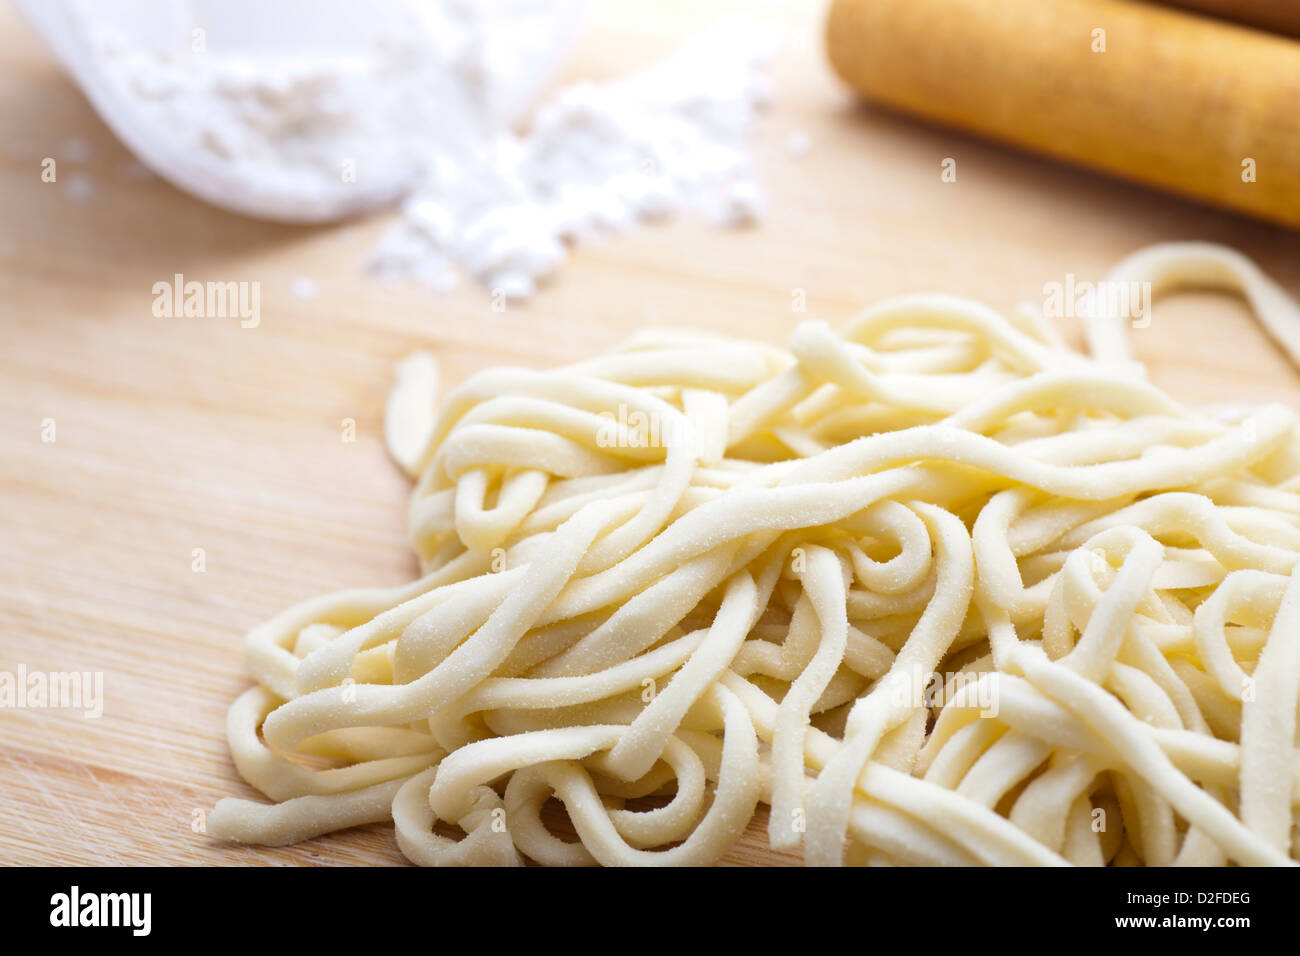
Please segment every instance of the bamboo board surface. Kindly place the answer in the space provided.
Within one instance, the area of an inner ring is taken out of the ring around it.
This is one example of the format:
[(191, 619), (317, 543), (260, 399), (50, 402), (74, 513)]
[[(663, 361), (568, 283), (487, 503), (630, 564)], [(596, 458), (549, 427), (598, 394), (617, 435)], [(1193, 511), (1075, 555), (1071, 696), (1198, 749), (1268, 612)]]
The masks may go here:
[[(242, 220), (206, 206), (139, 172), (7, 3), (0, 8), (0, 360), (0, 671), (103, 671), (104, 716), (52, 710), (0, 710), (0, 863), (279, 864), (401, 862), (390, 827), (366, 827), (283, 849), (228, 847), (193, 831), (193, 819), (223, 795), (254, 795), (236, 776), (223, 738), (226, 706), (247, 686), (240, 641), (247, 628), (296, 601), (341, 587), (399, 584), (416, 571), (403, 534), (408, 485), (381, 448), (381, 413), (394, 362), (418, 346), (436, 351), (447, 383), (497, 363), (542, 367), (597, 353), (647, 322), (683, 324), (781, 342), (808, 316), (839, 324), (865, 304), (901, 292), (941, 291), (971, 296), (1004, 310), (1041, 299), (1044, 282), (1100, 277), (1110, 263), (1143, 244), (1168, 239), (1210, 239), (1240, 247), (1295, 294), (1300, 293), (1300, 236), (1128, 186), (855, 104), (829, 73), (821, 52), (821, 5), (772, 2), (746, 5), (785, 26), (786, 42), (773, 67), (777, 100), (760, 124), (754, 147), (770, 210), (760, 228), (723, 233), (688, 217), (580, 248), (537, 299), (494, 313), (488, 295), (470, 283), (444, 297), (367, 278), (359, 265), (387, 217), (319, 230)], [(1239, 305), (1213, 296), (1183, 296), (1163, 301), (1135, 342), (1155, 381), (1186, 402), (1280, 401), (1300, 410), (1300, 379)], [(596, 2), (565, 78), (606, 77), (659, 59), (730, 5), (718, 2)], [(190, 279), (261, 282), (261, 324), (254, 330), (225, 319), (154, 318), (152, 285), (180, 272)], [(762, 817), (725, 861), (741, 864), (791, 861), (767, 850)], [(797, 130), (812, 141), (806, 156), (791, 156), (784, 143)], [(306, 276), (320, 288), (314, 300), (293, 295), (293, 283)], [(40, 161), (58, 158), (58, 182), (41, 182)], [(941, 161), (957, 159), (957, 182), (941, 182)], [(356, 441), (343, 442), (343, 419), (356, 421)], [(193, 571), (194, 549), (203, 549), (206, 571)], [(55, 442), (42, 441), (46, 420), (54, 420)]]

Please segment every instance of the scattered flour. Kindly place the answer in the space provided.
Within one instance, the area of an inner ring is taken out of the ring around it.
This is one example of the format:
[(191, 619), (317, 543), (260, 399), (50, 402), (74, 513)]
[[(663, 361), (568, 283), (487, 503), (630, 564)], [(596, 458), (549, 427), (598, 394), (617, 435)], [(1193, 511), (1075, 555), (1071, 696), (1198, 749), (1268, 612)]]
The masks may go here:
[(85, 164), (93, 160), (93, 150), (91, 146), (86, 140), (77, 137), (73, 137), (64, 141), (61, 147), (60, 156), (70, 162), (76, 164)]
[(811, 139), (807, 132), (801, 129), (793, 129), (787, 135), (785, 141), (785, 152), (792, 158), (798, 159), (808, 154), (811, 149)]
[(294, 298), (306, 301), (313, 300), (319, 296), (319, 285), (313, 278), (303, 276), (295, 278), (290, 284), (289, 291)]
[(65, 191), (68, 199), (75, 202), (84, 202), (93, 198), (96, 191), (93, 179), (88, 175), (83, 173), (74, 173), (66, 178)]
[(762, 216), (763, 198), (747, 148), (757, 112), (770, 96), (763, 63), (775, 45), (774, 33), (746, 19), (729, 19), (689, 41), (668, 61), (610, 82), (570, 85), (525, 120), (523, 107), (547, 79), (561, 41), (556, 12), (565, 0), (426, 0), (408, 5), (404, 28), (370, 37), (359, 53), (286, 58), (208, 50), (132, 46), (102, 19), (92, 44), (108, 82), (116, 84), (180, 152), (213, 164), (266, 192), (312, 198), (339, 194), (340, 181), (396, 183), (392, 198), (405, 194), (400, 220), (367, 258), (369, 272), (392, 279), (413, 279), (443, 291), (467, 274), (501, 296), (526, 297), (565, 260), (569, 246), (689, 209), (720, 226), (743, 226)]
[(502, 129), (478, 141), (462, 140), (460, 150), (443, 150), (430, 157), (427, 179), (403, 205), (403, 221), (386, 236), (369, 261), (377, 274), (410, 276), (438, 289), (448, 289), (464, 272), (505, 297), (525, 297), (566, 258), (568, 245), (625, 229), (639, 221), (659, 219), (685, 209), (696, 210), (718, 226), (743, 226), (761, 217), (763, 198), (746, 145), (758, 110), (771, 96), (763, 65), (774, 44), (771, 33), (748, 21), (727, 21), (688, 42), (669, 61), (603, 84), (581, 83), (562, 90), (538, 111), (523, 137)]

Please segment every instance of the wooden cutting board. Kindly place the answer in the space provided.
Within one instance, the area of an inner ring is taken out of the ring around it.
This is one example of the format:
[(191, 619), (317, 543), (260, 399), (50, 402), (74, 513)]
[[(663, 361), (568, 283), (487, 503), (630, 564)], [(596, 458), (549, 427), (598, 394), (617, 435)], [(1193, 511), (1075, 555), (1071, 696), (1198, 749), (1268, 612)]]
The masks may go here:
[[(240, 640), (247, 628), (293, 602), (340, 587), (398, 584), (415, 574), (403, 533), (407, 485), (381, 448), (381, 412), (394, 361), (419, 346), (437, 351), (449, 382), (501, 362), (537, 368), (594, 354), (648, 322), (686, 324), (779, 342), (810, 315), (839, 324), (865, 304), (901, 292), (935, 290), (971, 296), (1008, 311), (1021, 301), (1041, 302), (1044, 282), (1099, 277), (1112, 262), (1141, 245), (1167, 239), (1207, 239), (1236, 245), (1300, 295), (1300, 237), (855, 104), (831, 77), (821, 55), (821, 8), (813, 3), (594, 3), (595, 9), (567, 77), (607, 77), (661, 58), (728, 7), (747, 6), (788, 29), (773, 70), (777, 100), (762, 122), (754, 146), (770, 212), (761, 228), (723, 233), (689, 218), (578, 249), (555, 282), (532, 301), (495, 313), (484, 291), (470, 284), (444, 297), (368, 279), (359, 264), (388, 217), (323, 229), (292, 228), (237, 218), (205, 206), (140, 173), (7, 4), (0, 10), (0, 363), (0, 670), (103, 671), (104, 716), (45, 710), (0, 710), (0, 863), (400, 863), (391, 827), (367, 827), (284, 849), (231, 848), (194, 831), (194, 820), (224, 794), (252, 795), (231, 765), (222, 731), (226, 706), (247, 685)], [(1136, 344), (1155, 381), (1185, 401), (1276, 400), (1300, 409), (1298, 377), (1239, 305), (1216, 297), (1178, 296), (1161, 303)], [(179, 272), (192, 280), (260, 281), (262, 322), (252, 330), (231, 320), (154, 318), (152, 285)], [(767, 850), (760, 820), (726, 862), (790, 862)], [(799, 158), (785, 148), (790, 135), (807, 134), (812, 148)], [(41, 182), (42, 158), (56, 158), (58, 181)], [(957, 160), (957, 182), (940, 181), (944, 159)], [(315, 299), (293, 294), (302, 277), (319, 287)], [(344, 419), (356, 421), (355, 442), (344, 441)]]

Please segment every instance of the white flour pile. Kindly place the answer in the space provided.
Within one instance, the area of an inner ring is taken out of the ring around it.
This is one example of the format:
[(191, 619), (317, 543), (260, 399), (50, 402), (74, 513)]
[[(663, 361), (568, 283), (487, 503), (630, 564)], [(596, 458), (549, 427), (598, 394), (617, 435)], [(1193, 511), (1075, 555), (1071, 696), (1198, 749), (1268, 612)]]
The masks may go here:
[(564, 89), (538, 111), (524, 137), (501, 129), (461, 150), (441, 150), (430, 157), (425, 183), (403, 205), (403, 219), (374, 253), (369, 266), (378, 273), (412, 276), (439, 290), (451, 287), (461, 273), (469, 274), (499, 295), (530, 296), (540, 278), (550, 275), (565, 258), (567, 244), (623, 229), (639, 221), (664, 217), (684, 209), (699, 210), (718, 226), (744, 225), (761, 214), (762, 196), (746, 146), (757, 111), (770, 95), (762, 64), (771, 47), (770, 36), (752, 24), (725, 23), (691, 40), (671, 60), (606, 84), (581, 83)]
[(525, 297), (564, 260), (570, 244), (621, 230), (637, 222), (692, 209), (721, 226), (748, 224), (760, 215), (763, 200), (746, 146), (757, 112), (769, 95), (762, 63), (774, 45), (771, 33), (745, 20), (724, 21), (657, 66), (610, 82), (577, 84), (561, 91), (521, 124), (528, 132), (518, 136), (510, 125), (555, 65), (557, 6), (532, 0), (427, 0), (402, 11), (415, 14), (376, 39), (364, 55), (315, 54), (291, 59), (247, 56), (213, 51), (138, 49), (123, 43), (110, 26), (98, 31), (96, 49), (110, 82), (117, 84), (189, 155), (218, 160), (260, 188), (290, 183), (308, 198), (336, 194), (350, 172), (362, 184), (391, 180), (404, 200), (401, 219), (365, 263), (374, 274), (415, 280), (444, 291), (468, 274), (499, 296)]
[(394, 46), (378, 51), (374, 58), (332, 57), (258, 60), (215, 55), (171, 57), (118, 45), (110, 36), (99, 47), (119, 81), (160, 127), (171, 131), (184, 147), (242, 167), (245, 176), (273, 182), (278, 179), (336, 189), (350, 159), (357, 175), (392, 177), (408, 181), (417, 176), (431, 142), (409, 134), (389, 135), (405, 118), (420, 117), (422, 99), (406, 80), (417, 71), (428, 85), (438, 81), (439, 72), (421, 68), (422, 60), (410, 46)]
[[(342, 53), (309, 44), (294, 56), (277, 52), (275, 43), (264, 53), (233, 52), (215, 39), (209, 49), (205, 30), (178, 21), (171, 29), (182, 42), (159, 46), (142, 43), (90, 6), (79, 6), (102, 75), (154, 129), (166, 132), (157, 152), (173, 149), (200, 163), (219, 163), (222, 179), (257, 193), (287, 193), (324, 202), (342, 190), (355, 192), (363, 209), (362, 190), (385, 183), (383, 194), (392, 202), (421, 182), (430, 158), (457, 141), (483, 138), (490, 123), (484, 104), (493, 98), (488, 79), (464, 74), (465, 60), (489, 61), (489, 48), (473, 39), (482, 36), (472, 4), (442, 0), (436, 5), (443, 12), (438, 41), (405, 6), (388, 5), (373, 35), (354, 52)], [(258, 48), (255, 29), (247, 45)]]

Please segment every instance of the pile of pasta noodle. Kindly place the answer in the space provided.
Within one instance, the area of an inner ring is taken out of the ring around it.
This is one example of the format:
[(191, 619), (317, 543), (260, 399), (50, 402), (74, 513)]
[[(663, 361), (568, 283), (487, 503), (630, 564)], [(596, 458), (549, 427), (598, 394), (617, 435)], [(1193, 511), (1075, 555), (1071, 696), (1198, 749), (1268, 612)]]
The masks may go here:
[[(971, 301), (928, 294), (885, 301), (835, 333), (815, 320), (797, 326), (786, 349), (684, 332), (645, 332), (611, 354), (548, 372), (492, 368), (452, 391), (417, 459), (409, 532), (424, 575), (404, 587), (347, 591), (294, 606), (247, 636), (247, 661), (259, 684), (232, 705), (227, 730), (238, 771), (273, 803), (226, 798), (210, 814), (208, 832), (246, 842), (282, 845), (366, 822), (392, 820), (402, 853), (419, 864), (707, 864), (722, 858), (766, 805), (766, 839), (812, 864), (1289, 864), (1298, 851), (1296, 717), (1300, 670), (1300, 450), (1294, 415), (1279, 405), (1214, 416), (1189, 411), (1146, 382), (1128, 356), (1123, 317), (1099, 304), (1088, 321), (1093, 357), (1066, 348), (1049, 322), (1027, 313), (1009, 320)], [(1275, 333), (1300, 320), (1288, 299), (1247, 261), (1215, 246), (1155, 247), (1122, 264), (1115, 276), (1229, 287), (1245, 293)]]

